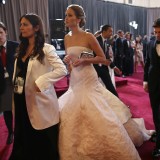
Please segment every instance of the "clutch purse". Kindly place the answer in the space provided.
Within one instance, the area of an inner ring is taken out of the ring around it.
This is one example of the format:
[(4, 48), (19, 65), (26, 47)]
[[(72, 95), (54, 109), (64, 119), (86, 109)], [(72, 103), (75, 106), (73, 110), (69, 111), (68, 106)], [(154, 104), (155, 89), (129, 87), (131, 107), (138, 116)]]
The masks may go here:
[(78, 58), (93, 58), (94, 57), (93, 53), (88, 52), (84, 51), (80, 54), (80, 57)]

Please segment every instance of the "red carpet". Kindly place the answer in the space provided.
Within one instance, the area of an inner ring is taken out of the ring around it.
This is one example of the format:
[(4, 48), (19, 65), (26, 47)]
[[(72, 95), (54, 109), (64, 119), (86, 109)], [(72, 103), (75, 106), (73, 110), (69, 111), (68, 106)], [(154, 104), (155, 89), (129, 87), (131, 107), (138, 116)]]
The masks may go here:
[(6, 132), (8, 132), (4, 121), (3, 116), (0, 116), (0, 160), (8, 160), (12, 149), (12, 145), (6, 145), (6, 142), (8, 133)]
[[(127, 105), (130, 106), (130, 107), (133, 117), (140, 117), (144, 118), (145, 124), (147, 129), (154, 129), (153, 121), (152, 117), (152, 113), (149, 100), (148, 93), (144, 92), (142, 84), (143, 84), (143, 71), (139, 66), (138, 72), (133, 74), (133, 76), (125, 77), (127, 78), (123, 78), (117, 77), (122, 81), (127, 80), (127, 85), (122, 85), (117, 87), (117, 90), (121, 100)], [(141, 146), (137, 148), (138, 151), (142, 160), (153, 160), (152, 156), (151, 155), (153, 148), (154, 150), (155, 143), (153, 143), (149, 141), (147, 141)]]
[(116, 85), (116, 87), (123, 86), (121, 85), (126, 85), (128, 81), (127, 80), (127, 79), (119, 77), (115, 77)]
[(69, 77), (67, 76), (63, 78), (59, 81), (54, 84), (55, 89), (57, 94), (57, 97), (59, 97), (68, 90), (69, 81)]
[[(137, 73), (136, 73), (132, 76), (124, 78), (118, 77), (116, 77), (116, 80), (117, 90), (119, 94), (120, 98), (126, 105), (130, 106), (131, 111), (133, 115), (133, 117), (140, 117), (144, 118), (147, 130), (148, 129), (154, 129), (151, 110), (149, 100), (148, 94), (144, 92), (142, 85), (143, 73), (142, 69), (140, 67)], [(0, 116), (0, 160), (8, 160), (12, 147), (12, 145), (6, 145), (7, 134), (7, 130), (4, 121), (3, 116)], [(137, 148), (138, 151), (142, 159), (143, 160), (152, 160), (151, 153), (153, 149), (155, 144), (149, 141), (146, 141), (141, 147)], [(59, 96), (65, 92), (67, 90), (68, 86), (68, 78), (65, 77), (60, 81), (55, 84), (55, 88), (57, 92), (58, 97)]]

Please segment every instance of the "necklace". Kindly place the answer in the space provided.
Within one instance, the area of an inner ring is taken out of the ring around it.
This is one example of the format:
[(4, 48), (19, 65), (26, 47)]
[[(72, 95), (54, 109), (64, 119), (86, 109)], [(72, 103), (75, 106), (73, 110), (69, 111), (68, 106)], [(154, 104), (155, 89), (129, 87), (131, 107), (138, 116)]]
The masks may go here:
[(25, 60), (33, 54), (33, 51), (34, 47), (32, 47), (29, 51), (27, 48), (26, 54), (23, 56), (22, 61), (25, 62)]

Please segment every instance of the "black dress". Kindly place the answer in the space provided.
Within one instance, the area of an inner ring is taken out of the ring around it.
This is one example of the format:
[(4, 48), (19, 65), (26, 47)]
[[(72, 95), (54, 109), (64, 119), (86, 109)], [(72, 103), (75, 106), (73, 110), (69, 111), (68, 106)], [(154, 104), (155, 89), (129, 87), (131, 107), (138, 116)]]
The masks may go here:
[[(27, 111), (24, 86), (23, 89), (23, 93), (21, 94), (14, 93), (15, 114), (15, 135), (13, 149), (10, 159), (11, 160), (45, 160), (43, 159), (52, 160), (57, 160), (59, 159), (57, 143), (58, 139), (58, 125), (55, 125), (49, 128), (42, 130), (35, 130), (32, 126), (29, 119)], [(26, 77), (27, 69), (29, 59), (28, 57), (24, 63), (20, 58), (18, 58), (17, 63), (17, 67), (19, 71), (19, 72), (16, 76), (22, 77), (25, 81)]]

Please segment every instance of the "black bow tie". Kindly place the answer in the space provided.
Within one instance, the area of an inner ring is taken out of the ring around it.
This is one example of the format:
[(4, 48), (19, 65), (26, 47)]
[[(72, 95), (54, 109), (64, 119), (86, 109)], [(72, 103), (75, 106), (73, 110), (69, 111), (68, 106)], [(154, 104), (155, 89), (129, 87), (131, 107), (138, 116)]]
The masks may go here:
[(156, 41), (156, 44), (160, 44), (160, 41)]

